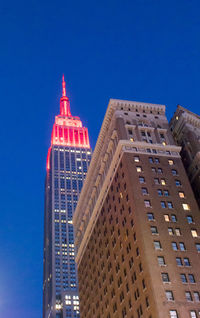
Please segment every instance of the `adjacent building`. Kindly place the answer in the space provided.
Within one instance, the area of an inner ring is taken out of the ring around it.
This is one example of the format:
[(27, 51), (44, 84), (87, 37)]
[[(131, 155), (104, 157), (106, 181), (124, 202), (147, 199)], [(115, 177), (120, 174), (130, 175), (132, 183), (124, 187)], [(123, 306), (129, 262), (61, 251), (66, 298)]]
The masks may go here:
[(177, 144), (181, 146), (182, 148), (180, 153), (187, 173), (195, 195), (197, 201), (200, 208), (200, 116), (193, 113), (179, 105), (178, 105), (173, 117), (170, 122), (170, 125), (173, 136)]
[(108, 106), (89, 169), (77, 206), (73, 219), (73, 223), (75, 227), (75, 242), (77, 249), (76, 259), (78, 267), (81, 318), (141, 318), (200, 318), (200, 221), (198, 207), (180, 156), (181, 147), (176, 145), (173, 139), (165, 113), (165, 106), (146, 103), (118, 100), (111, 99)]
[(44, 267), (43, 290), (43, 318), (80, 318), (77, 272), (75, 261), (74, 232), (72, 221), (73, 214), (75, 209), (88, 168), (91, 158), (91, 152), (87, 128), (83, 127), (80, 118), (72, 116), (70, 110), (70, 103), (66, 93), (65, 82), (63, 77), (62, 87), (63, 91), (60, 101), (60, 114), (55, 117), (51, 140), (51, 145), (48, 152), (45, 191), (45, 217), (44, 224), (45, 228), (44, 239)]

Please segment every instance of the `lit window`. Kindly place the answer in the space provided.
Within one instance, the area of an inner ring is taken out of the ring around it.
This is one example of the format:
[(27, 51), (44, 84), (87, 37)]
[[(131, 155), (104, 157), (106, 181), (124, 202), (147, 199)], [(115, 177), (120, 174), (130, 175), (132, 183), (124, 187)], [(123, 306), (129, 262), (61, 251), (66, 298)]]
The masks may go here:
[(193, 237), (198, 237), (197, 232), (195, 229), (193, 229), (192, 228), (191, 233)]
[(168, 228), (168, 231), (169, 235), (174, 235), (173, 229), (172, 228)]
[(158, 263), (160, 266), (164, 266), (165, 264), (165, 260), (163, 256), (158, 256), (157, 259), (158, 259)]
[(181, 279), (182, 283), (187, 283), (187, 279), (185, 274), (180, 274)]
[(195, 283), (195, 279), (193, 274), (188, 274), (189, 282), (191, 283)]
[(166, 185), (166, 183), (165, 179), (161, 179), (161, 185)]
[(168, 161), (169, 165), (173, 165), (174, 163), (174, 161), (170, 159)]
[(179, 192), (179, 196), (180, 198), (184, 198), (185, 196), (184, 192), (180, 191)]
[(145, 207), (151, 207), (151, 205), (150, 200), (144, 200)]
[(165, 291), (166, 297), (168, 302), (169, 301), (173, 301), (174, 299), (173, 292), (171, 291)]
[(190, 206), (188, 204), (184, 203), (185, 204), (182, 204), (183, 209), (186, 210), (190, 210)]
[(194, 292), (194, 299), (196, 302), (200, 302), (200, 297), (199, 292)]
[(187, 301), (192, 301), (192, 297), (191, 292), (187, 291), (186, 290), (185, 295)]
[(170, 314), (170, 318), (178, 318), (178, 315), (176, 310), (170, 310), (169, 312)]
[(193, 218), (193, 217), (189, 215), (186, 217), (189, 224), (194, 223)]
[(140, 160), (138, 156), (135, 156), (134, 159), (135, 162), (139, 162)]
[(161, 245), (160, 241), (154, 241), (154, 246), (156, 250), (160, 250), (161, 249)]
[(185, 245), (183, 242), (180, 242), (179, 245), (181, 251), (185, 251), (186, 250)]
[(175, 228), (175, 234), (178, 236), (182, 235), (181, 234), (180, 228)]
[(67, 305), (71, 305), (71, 300), (66, 300), (65, 303)]
[(151, 230), (152, 234), (158, 234), (158, 232), (157, 227), (153, 226), (151, 226)]
[(175, 251), (179, 250), (178, 249), (177, 243), (175, 242), (170, 243), (172, 244), (172, 249)]
[(190, 313), (190, 317), (193, 318), (197, 318), (197, 315), (195, 311), (193, 310), (191, 310)]
[(165, 214), (164, 217), (165, 221), (168, 222), (170, 221), (169, 215), (167, 214)]
[(152, 213), (147, 213), (147, 216), (149, 221), (153, 221), (154, 219), (154, 214)]
[(164, 282), (170, 282), (168, 273), (161, 273), (163, 283)]
[(137, 172), (142, 172), (142, 167), (141, 166), (137, 166), (136, 169)]

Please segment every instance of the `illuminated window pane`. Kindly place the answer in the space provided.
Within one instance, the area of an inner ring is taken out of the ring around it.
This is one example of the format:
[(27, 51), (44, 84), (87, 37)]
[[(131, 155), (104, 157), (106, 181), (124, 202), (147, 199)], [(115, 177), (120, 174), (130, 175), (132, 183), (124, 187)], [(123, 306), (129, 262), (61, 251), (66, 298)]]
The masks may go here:
[(188, 204), (184, 203), (185, 204), (182, 204), (183, 209), (186, 210), (190, 210), (190, 206)]
[(170, 215), (165, 214), (164, 217), (165, 221), (168, 222), (170, 221), (169, 216)]
[(193, 230), (192, 228), (191, 233), (193, 237), (198, 237), (197, 231), (194, 229)]
[(137, 166), (136, 169), (137, 172), (142, 172), (142, 167), (141, 166)]
[(134, 159), (135, 162), (139, 162), (140, 160), (138, 156), (135, 156)]
[(182, 235), (181, 234), (181, 232), (179, 228), (176, 228), (175, 230), (175, 234), (178, 236)]
[(161, 183), (162, 185), (166, 185), (166, 183), (165, 179), (161, 179)]
[(174, 163), (174, 161), (170, 159), (168, 161), (169, 165), (173, 165)]
[(179, 191), (181, 192), (179, 192), (179, 197), (182, 198), (186, 197), (185, 196), (184, 192)]

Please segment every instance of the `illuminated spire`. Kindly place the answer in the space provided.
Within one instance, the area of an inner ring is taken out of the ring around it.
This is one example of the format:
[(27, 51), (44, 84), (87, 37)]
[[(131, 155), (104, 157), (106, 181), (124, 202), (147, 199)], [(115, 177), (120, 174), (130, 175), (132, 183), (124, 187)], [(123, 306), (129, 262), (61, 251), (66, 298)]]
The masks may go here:
[(66, 95), (66, 84), (64, 78), (64, 74), (62, 77), (62, 96), (60, 100), (60, 113), (63, 117), (64, 116), (70, 117), (71, 116), (70, 109), (70, 104), (69, 99)]
[(64, 79), (64, 75), (63, 73), (62, 80), (62, 96), (65, 97), (66, 95), (66, 84)]

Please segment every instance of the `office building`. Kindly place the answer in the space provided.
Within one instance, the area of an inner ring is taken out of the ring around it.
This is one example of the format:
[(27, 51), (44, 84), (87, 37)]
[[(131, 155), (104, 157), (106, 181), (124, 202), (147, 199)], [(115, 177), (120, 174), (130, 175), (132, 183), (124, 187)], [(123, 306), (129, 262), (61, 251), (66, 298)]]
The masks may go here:
[(173, 117), (170, 122), (170, 127), (174, 138), (177, 144), (182, 147), (180, 154), (191, 184), (197, 201), (200, 208), (200, 116), (193, 113), (179, 105), (178, 105)]
[(200, 221), (198, 207), (180, 156), (181, 147), (177, 146), (173, 140), (165, 113), (165, 106), (136, 102), (111, 99), (108, 106), (89, 169), (77, 206), (73, 219), (73, 223), (75, 227), (75, 243), (77, 247), (76, 259), (78, 268), (81, 318), (141, 318), (200, 318)]
[(60, 101), (60, 114), (55, 117), (51, 139), (51, 145), (48, 152), (45, 191), (45, 218), (44, 223), (45, 227), (44, 240), (44, 267), (43, 290), (43, 318), (80, 318), (77, 272), (75, 261), (74, 234), (72, 219), (91, 158), (91, 152), (87, 128), (83, 127), (80, 118), (71, 115), (69, 98), (66, 95), (65, 81), (63, 76), (62, 88), (63, 92)]

